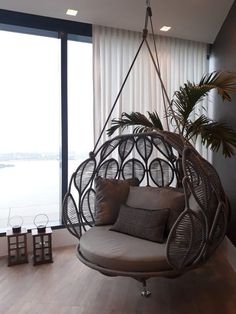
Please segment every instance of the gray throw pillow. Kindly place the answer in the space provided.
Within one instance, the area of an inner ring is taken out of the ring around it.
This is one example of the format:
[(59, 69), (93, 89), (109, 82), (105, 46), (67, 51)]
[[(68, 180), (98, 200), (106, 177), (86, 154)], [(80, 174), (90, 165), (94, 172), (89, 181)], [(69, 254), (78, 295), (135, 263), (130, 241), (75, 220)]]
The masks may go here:
[(112, 179), (108, 179), (98, 176), (95, 180), (95, 188), (96, 192), (95, 205), (95, 226), (102, 225), (113, 224), (116, 220), (120, 209), (120, 205), (126, 202), (129, 193), (130, 185), (139, 185), (139, 179), (135, 178), (124, 180)]
[(129, 207), (125, 205), (121, 205), (119, 214), (117, 220), (114, 225), (110, 229), (111, 231), (115, 231), (127, 234), (133, 236), (152, 241), (163, 243), (165, 239), (164, 234), (165, 236), (165, 229), (169, 214), (169, 209), (149, 210), (145, 209), (135, 208)]
[(129, 193), (126, 204), (131, 207), (146, 209), (153, 210), (165, 208), (169, 208), (170, 210), (169, 218), (167, 224), (167, 234), (170, 230), (178, 217), (185, 208), (185, 194), (181, 190), (169, 187), (131, 187)]

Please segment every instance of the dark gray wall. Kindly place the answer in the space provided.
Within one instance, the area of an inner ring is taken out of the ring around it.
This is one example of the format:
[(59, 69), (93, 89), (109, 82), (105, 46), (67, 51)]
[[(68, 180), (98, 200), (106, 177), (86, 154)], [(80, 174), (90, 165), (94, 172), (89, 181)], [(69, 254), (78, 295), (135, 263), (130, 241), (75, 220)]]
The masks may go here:
[[(212, 52), (210, 61), (212, 65), (211, 70), (219, 70), (236, 71), (236, 3), (235, 1), (212, 47)], [(232, 217), (228, 231), (228, 235), (232, 242), (236, 245), (236, 157), (228, 158), (225, 159), (220, 153), (213, 154), (213, 164), (219, 173), (226, 192), (230, 201), (232, 212)], [(219, 121), (225, 121), (229, 124), (236, 130), (236, 96), (233, 96), (232, 103), (226, 102), (224, 103), (214, 94), (213, 118)]]

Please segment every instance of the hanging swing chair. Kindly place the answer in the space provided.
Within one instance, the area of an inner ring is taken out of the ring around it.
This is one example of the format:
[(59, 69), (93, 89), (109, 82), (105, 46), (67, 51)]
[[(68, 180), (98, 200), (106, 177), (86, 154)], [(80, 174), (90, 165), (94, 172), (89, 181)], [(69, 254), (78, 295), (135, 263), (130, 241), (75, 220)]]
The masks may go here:
[[(171, 110), (171, 105), (161, 78), (157, 54), (155, 59), (152, 54), (147, 38), (147, 24), (150, 19), (153, 34), (150, 3), (148, 1), (142, 41), (120, 90), (94, 149), (86, 160), (80, 164), (71, 177), (68, 190), (63, 202), (63, 217), (64, 223), (70, 233), (78, 239), (77, 254), (80, 261), (89, 267), (109, 276), (129, 276), (143, 283), (142, 295), (147, 297), (150, 293), (146, 288), (146, 282), (148, 278), (159, 276), (166, 277), (175, 277), (183, 274), (188, 270), (198, 267), (209, 259), (224, 238), (226, 231), (229, 213), (228, 203), (218, 175), (214, 167), (199, 154), (195, 149), (180, 133), (167, 131), (158, 131), (150, 133), (128, 134), (118, 136), (107, 141), (98, 148), (99, 142), (141, 48), (146, 43), (162, 87), (164, 106), (166, 100)], [(172, 109), (177, 131), (179, 130), (178, 122)]]

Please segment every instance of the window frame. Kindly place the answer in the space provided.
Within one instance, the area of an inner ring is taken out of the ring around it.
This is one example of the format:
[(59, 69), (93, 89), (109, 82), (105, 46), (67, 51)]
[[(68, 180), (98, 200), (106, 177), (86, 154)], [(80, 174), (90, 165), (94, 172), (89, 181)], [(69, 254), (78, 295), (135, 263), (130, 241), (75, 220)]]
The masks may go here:
[[(49, 37), (57, 37), (61, 42), (61, 192), (60, 190), (61, 198), (61, 204), (68, 189), (68, 87), (67, 64), (67, 44), (68, 40), (72, 40), (84, 42), (92, 42), (92, 26), (91, 24), (59, 19), (28, 14), (4, 10), (0, 9), (0, 29), (3, 30), (21, 33), (39, 35)], [(58, 207), (61, 225), (53, 226), (52, 229), (58, 229), (65, 228), (62, 219), (62, 207)], [(0, 236), (4, 236), (6, 232), (2, 232)]]

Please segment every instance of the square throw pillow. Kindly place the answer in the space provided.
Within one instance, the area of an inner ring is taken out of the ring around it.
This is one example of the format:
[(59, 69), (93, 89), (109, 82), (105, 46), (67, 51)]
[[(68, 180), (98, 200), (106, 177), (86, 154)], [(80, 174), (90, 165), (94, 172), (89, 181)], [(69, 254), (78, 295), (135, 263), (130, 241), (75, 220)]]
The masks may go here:
[(165, 230), (169, 214), (169, 209), (164, 209), (152, 210), (144, 209), (129, 207), (126, 205), (121, 205), (119, 213), (117, 220), (114, 225), (110, 229), (111, 231), (115, 231), (123, 233), (140, 238), (161, 243), (163, 243), (165, 239), (164, 234), (165, 236)]
[(146, 209), (153, 210), (165, 208), (169, 208), (170, 210), (169, 218), (167, 224), (167, 232), (169, 232), (178, 217), (185, 207), (185, 194), (181, 190), (169, 187), (131, 187), (127, 200), (126, 204), (131, 207)]
[(130, 185), (139, 185), (139, 179), (135, 178), (125, 180), (111, 179), (107, 179), (99, 176), (95, 178), (95, 189), (96, 193), (95, 204), (95, 226), (102, 225), (113, 224), (116, 220), (120, 209), (120, 205), (125, 203), (127, 199), (129, 193)]

